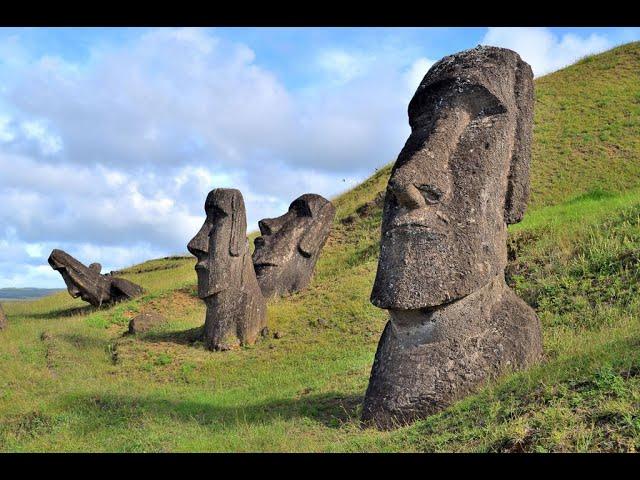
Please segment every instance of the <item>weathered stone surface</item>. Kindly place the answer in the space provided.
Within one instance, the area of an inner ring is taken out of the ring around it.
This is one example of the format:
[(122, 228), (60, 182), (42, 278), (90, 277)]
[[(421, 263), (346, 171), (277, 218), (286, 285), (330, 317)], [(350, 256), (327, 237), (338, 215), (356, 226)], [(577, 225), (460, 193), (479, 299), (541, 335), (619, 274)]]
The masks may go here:
[(198, 276), (198, 295), (208, 305), (204, 330), (204, 343), (207, 348), (213, 350), (227, 350), (236, 346), (253, 344), (266, 324), (266, 303), (257, 281), (246, 236), (246, 214), (243, 198), (240, 192), (234, 189), (215, 189), (210, 192), (205, 203), (206, 220), (200, 230), (188, 245), (188, 249), (198, 260), (195, 268)]
[(1, 303), (0, 306), (0, 330), (6, 328), (7, 324), (7, 319), (2, 307)]
[(122, 278), (114, 277), (109, 274), (101, 274), (101, 267), (99, 263), (94, 263), (87, 267), (70, 255), (62, 250), (54, 249), (48, 260), (51, 267), (62, 275), (70, 295), (75, 298), (79, 297), (94, 306), (99, 306), (133, 298), (143, 293), (142, 287)]
[(383, 428), (429, 415), (475, 389), (484, 380), (506, 368), (523, 368), (538, 359), (542, 352), (540, 326), (534, 311), (512, 293), (503, 280), (507, 261), (506, 226), (523, 218), (529, 191), (529, 170), (534, 95), (532, 70), (514, 51), (492, 47), (480, 47), (443, 58), (428, 71), (409, 105), (409, 121), (412, 131), (394, 166), (385, 195), (379, 263), (371, 298), (373, 305), (390, 310), (390, 319), (378, 347), (363, 410), (363, 420)]
[(148, 331), (155, 327), (159, 326), (167, 322), (167, 320), (163, 315), (153, 312), (143, 312), (132, 319), (129, 323), (129, 334), (143, 333)]
[(299, 291), (305, 288), (311, 280), (320, 252), (328, 237), (335, 214), (335, 208), (330, 201), (317, 194), (304, 194), (292, 202), (287, 213), (277, 218), (263, 219), (258, 223), (262, 235), (254, 240), (255, 247), (253, 261), (259, 285), (265, 297), (279, 296)]
[(473, 391), (481, 383), (507, 370), (525, 368), (538, 360), (542, 350), (540, 328), (535, 312), (508, 287), (501, 276), (496, 276), (488, 285), (449, 305), (424, 310), (393, 310), (378, 346), (363, 411), (363, 419), (385, 429), (433, 414)]

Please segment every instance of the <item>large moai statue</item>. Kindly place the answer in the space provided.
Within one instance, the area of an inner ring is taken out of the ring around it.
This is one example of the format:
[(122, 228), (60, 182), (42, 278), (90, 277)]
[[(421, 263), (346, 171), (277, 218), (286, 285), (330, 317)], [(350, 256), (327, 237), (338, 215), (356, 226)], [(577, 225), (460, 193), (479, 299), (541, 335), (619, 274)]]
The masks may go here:
[(60, 273), (64, 280), (70, 295), (74, 298), (78, 297), (96, 307), (103, 305), (133, 298), (142, 294), (144, 290), (138, 285), (122, 278), (114, 277), (109, 274), (101, 274), (101, 265), (96, 263), (86, 266), (67, 253), (61, 250), (55, 249), (51, 252), (48, 262), (52, 268)]
[(508, 369), (521, 369), (538, 360), (542, 354), (541, 329), (536, 313), (505, 284), (504, 271), (507, 261), (507, 225), (521, 221), (528, 198), (534, 95), (532, 69), (516, 53), (507, 49), (480, 46), (439, 60), (426, 74), (408, 107), (411, 133), (394, 166), (387, 188), (383, 213), (379, 263), (371, 298), (373, 305), (391, 312), (378, 346), (363, 407), (363, 422), (385, 429), (432, 414), (476, 389), (483, 381)]
[(213, 189), (208, 195), (205, 204), (206, 219), (200, 230), (188, 244), (188, 249), (198, 260), (195, 268), (198, 279), (198, 295), (206, 303), (207, 309), (204, 331), (205, 346), (211, 350), (226, 350), (241, 345), (254, 344), (261, 330), (266, 326), (266, 303), (258, 284), (252, 262), (246, 232), (247, 227), (245, 207), (242, 195), (237, 189)]
[(264, 219), (259, 222), (261, 236), (254, 240), (255, 247), (253, 261), (259, 285), (265, 297), (280, 296), (302, 290), (310, 283), (320, 252), (328, 237), (335, 214), (335, 208), (330, 201), (317, 194), (304, 194), (291, 203), (287, 213), (277, 218)]

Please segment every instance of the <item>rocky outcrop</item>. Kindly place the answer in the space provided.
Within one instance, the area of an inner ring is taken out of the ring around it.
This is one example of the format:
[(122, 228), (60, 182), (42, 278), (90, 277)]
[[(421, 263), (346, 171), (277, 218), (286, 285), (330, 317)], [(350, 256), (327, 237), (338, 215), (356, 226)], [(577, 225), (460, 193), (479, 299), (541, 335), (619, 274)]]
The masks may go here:
[(154, 312), (143, 312), (132, 319), (129, 323), (128, 332), (131, 334), (145, 333), (154, 328), (162, 325), (168, 321), (164, 316)]

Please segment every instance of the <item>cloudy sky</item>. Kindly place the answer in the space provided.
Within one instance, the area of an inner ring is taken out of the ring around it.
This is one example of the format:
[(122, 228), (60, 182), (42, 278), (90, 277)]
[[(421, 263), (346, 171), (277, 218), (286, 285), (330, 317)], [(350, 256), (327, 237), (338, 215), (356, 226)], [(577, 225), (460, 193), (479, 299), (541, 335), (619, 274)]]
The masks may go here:
[(86, 263), (101, 262), (106, 272), (152, 258), (186, 252), (185, 245), (202, 223), (206, 193), (217, 186), (241, 189), (247, 207), (249, 230), (256, 230), (258, 219), (282, 214), (294, 198), (309, 191), (330, 197), (352, 187), (380, 166), (394, 160), (409, 132), (406, 109), (413, 92), (433, 62), (446, 55), (481, 44), (503, 46), (517, 50), (539, 76), (562, 67), (587, 54), (603, 51), (619, 44), (640, 39), (640, 29), (454, 28), (222, 28), (218, 29), (0, 28), (0, 287), (65, 287), (60, 276), (49, 267), (46, 260), (52, 248), (62, 248)]

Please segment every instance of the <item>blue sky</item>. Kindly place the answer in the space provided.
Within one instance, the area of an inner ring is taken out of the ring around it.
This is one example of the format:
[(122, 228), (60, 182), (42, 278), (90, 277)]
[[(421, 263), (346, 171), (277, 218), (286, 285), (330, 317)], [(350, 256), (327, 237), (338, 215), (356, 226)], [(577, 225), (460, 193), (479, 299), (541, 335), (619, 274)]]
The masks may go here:
[(308, 191), (331, 196), (352, 187), (382, 165), (394, 160), (409, 132), (405, 110), (413, 92), (433, 62), (446, 55), (481, 44), (509, 47), (519, 52), (539, 76), (564, 67), (582, 56), (640, 39), (640, 28), (190, 28), (0, 28), (0, 287), (63, 287), (62, 279), (45, 262), (52, 248), (63, 248), (86, 264), (97, 261), (108, 271), (156, 257), (185, 252), (185, 245), (202, 223), (204, 198), (215, 187), (237, 187), (244, 193), (250, 231), (256, 229), (258, 219), (282, 214), (295, 197)]

